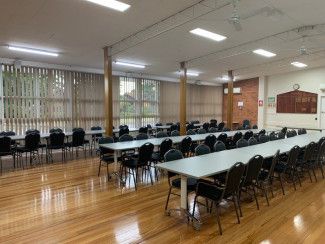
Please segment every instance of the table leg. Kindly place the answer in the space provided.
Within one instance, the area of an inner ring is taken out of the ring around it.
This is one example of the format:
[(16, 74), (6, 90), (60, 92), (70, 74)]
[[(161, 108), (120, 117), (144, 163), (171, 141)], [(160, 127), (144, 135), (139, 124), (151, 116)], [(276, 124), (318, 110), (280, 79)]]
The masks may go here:
[(188, 209), (188, 203), (187, 184), (187, 177), (183, 175), (181, 177), (181, 205), (180, 209), (169, 209), (167, 213), (167, 215), (171, 215), (171, 211), (179, 211), (187, 217), (188, 221), (192, 221), (193, 223), (193, 227), (195, 230), (199, 230), (201, 226), (201, 222), (195, 216), (191, 215), (191, 214)]

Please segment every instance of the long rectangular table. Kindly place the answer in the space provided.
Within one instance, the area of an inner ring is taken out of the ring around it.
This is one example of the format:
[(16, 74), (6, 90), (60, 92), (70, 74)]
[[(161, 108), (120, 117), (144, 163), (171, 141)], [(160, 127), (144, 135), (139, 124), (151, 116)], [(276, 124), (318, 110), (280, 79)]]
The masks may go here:
[(157, 165), (158, 168), (175, 173), (181, 176), (181, 210), (186, 212), (187, 206), (187, 178), (189, 177), (198, 179), (207, 177), (227, 171), (230, 168), (237, 162), (247, 163), (254, 155), (260, 155), (266, 158), (271, 157), (279, 150), (283, 153), (290, 151), (290, 149), (296, 145), (303, 147), (313, 141), (317, 142), (321, 137), (325, 136), (325, 133), (315, 132), (310, 132), (312, 133), (274, 141), (247, 147), (213, 153), (205, 155), (181, 159), (160, 164)]
[[(137, 140), (125, 142), (118, 142), (106, 144), (101, 144), (101, 147), (115, 151), (114, 152), (114, 160), (116, 164), (119, 152), (127, 150), (136, 149), (140, 148), (140, 147), (146, 143), (151, 143), (155, 146), (159, 146), (166, 138), (149, 138), (151, 139), (141, 140)], [(232, 131), (228, 132), (224, 132), (210, 133), (191, 135), (187, 136), (191, 137), (192, 141), (203, 141), (208, 135), (212, 134), (216, 136), (217, 137), (222, 133), (226, 133), (228, 137), (234, 136), (234, 134), (239, 131)], [(172, 140), (174, 144), (177, 144), (181, 142), (186, 136), (175, 136), (173, 137), (167, 137)], [(261, 130), (255, 129), (251, 130), (253, 133), (257, 133)], [(244, 130), (240, 132), (244, 133), (249, 130)]]

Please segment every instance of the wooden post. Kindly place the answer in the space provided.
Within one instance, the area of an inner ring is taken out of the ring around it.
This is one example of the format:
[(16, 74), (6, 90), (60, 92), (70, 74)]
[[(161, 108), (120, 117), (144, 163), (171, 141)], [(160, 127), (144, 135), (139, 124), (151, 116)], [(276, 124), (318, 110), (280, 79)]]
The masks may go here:
[(233, 71), (231, 70), (232, 71), (228, 71), (228, 78), (229, 76), (228, 87), (227, 104), (227, 126), (231, 131), (233, 128)]
[(112, 71), (112, 63), (111, 50), (109, 47), (105, 47), (104, 50), (104, 78), (105, 90), (104, 88), (105, 96), (105, 103), (104, 101), (105, 107), (104, 105), (105, 113), (105, 129), (106, 133), (104, 133), (108, 136), (113, 136), (113, 111), (112, 84), (113, 80)]
[(186, 64), (185, 62), (181, 62), (180, 65), (180, 89), (179, 87), (180, 91), (180, 135), (186, 135), (186, 93), (187, 73)]

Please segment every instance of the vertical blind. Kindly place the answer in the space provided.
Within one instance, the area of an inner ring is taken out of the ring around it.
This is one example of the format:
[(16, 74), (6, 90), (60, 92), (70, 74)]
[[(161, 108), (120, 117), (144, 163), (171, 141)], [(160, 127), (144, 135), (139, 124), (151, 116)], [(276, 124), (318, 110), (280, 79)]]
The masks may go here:
[(104, 116), (103, 115), (103, 76), (101, 75), (52, 69), (29, 67), (21, 67), (21, 69), (16, 69), (11, 65), (2, 65), (0, 81), (0, 94), (1, 98), (0, 109), (1, 114), (0, 131), (14, 131), (18, 134), (24, 134), (26, 130), (32, 128), (40, 130), (42, 132), (48, 132), (50, 128), (59, 127), (65, 130), (70, 130), (74, 127), (82, 127), (88, 129), (92, 126), (97, 125), (103, 125)]

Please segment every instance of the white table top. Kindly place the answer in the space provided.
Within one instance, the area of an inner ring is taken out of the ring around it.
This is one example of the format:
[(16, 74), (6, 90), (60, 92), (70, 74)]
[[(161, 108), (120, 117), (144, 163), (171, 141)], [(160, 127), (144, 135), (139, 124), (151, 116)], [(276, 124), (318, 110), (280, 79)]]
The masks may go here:
[(311, 132), (311, 133), (281, 140), (272, 141), (262, 144), (235, 149), (222, 151), (200, 156), (192, 157), (168, 162), (156, 165), (159, 168), (189, 177), (198, 178), (203, 178), (227, 171), (230, 168), (237, 162), (242, 162), (246, 164), (253, 156), (258, 155), (265, 157), (272, 157), (278, 149), (281, 152), (288, 152), (293, 146), (297, 145), (301, 147), (305, 146), (313, 141), (317, 142), (321, 137), (325, 136), (325, 133), (315, 132)]
[[(136, 132), (140, 130), (137, 128), (129, 128), (129, 132)], [(117, 129), (119, 128), (115, 129), (114, 128), (113, 133), (119, 133), (119, 129)]]
[[(139, 148), (146, 143), (151, 143), (156, 146), (160, 145), (166, 138), (170, 138), (173, 142), (174, 143), (180, 143), (186, 136), (176, 136), (174, 137), (156, 138), (152, 138), (145, 140), (137, 140), (125, 142), (118, 142), (106, 144), (101, 144), (101, 147), (109, 149), (118, 151), (121, 150), (126, 150)], [(224, 132), (210, 133), (191, 135), (187, 135), (194, 141), (203, 141), (208, 135), (212, 134), (216, 136), (217, 138), (221, 133), (226, 133), (229, 138), (239, 131), (231, 131), (229, 132)], [(254, 130), (250, 130), (254, 133), (258, 133), (260, 130), (256, 129)], [(249, 130), (243, 130), (239, 132), (242, 132), (244, 135), (244, 133)]]

